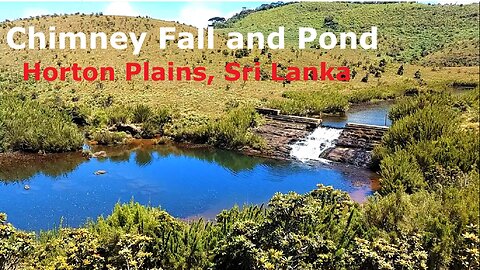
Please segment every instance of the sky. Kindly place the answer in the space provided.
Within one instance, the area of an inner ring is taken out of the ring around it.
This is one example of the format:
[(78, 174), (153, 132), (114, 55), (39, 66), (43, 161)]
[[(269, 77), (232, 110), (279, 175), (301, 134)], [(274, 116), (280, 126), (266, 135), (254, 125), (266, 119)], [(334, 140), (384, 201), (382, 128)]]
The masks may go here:
[(7, 19), (11, 20), (33, 16), (42, 15), (72, 13), (80, 12), (88, 14), (94, 12), (102, 12), (107, 15), (147, 16), (158, 19), (176, 21), (196, 26), (206, 26), (208, 23), (208, 19), (216, 16), (225, 17), (229, 17), (242, 10), (243, 7), (252, 8), (259, 6), (265, 2), (236, 2), (230, 1), (218, 2), (202, 2), (198, 1), (188, 2), (142, 2), (114, 1), (94, 2), (85, 1), (81, 2), (0, 2), (0, 21)]
[[(17, 19), (31, 16), (56, 14), (69, 14), (78, 12), (83, 13), (102, 12), (107, 15), (147, 16), (158, 19), (176, 21), (200, 27), (205, 27), (208, 23), (208, 19), (217, 16), (227, 18), (242, 10), (243, 7), (250, 8), (254, 8), (259, 6), (263, 3), (269, 3), (278, 0), (273, 0), (261, 2), (249, 1), (233, 1), (229, 0), (210, 2), (199, 1), (181, 2), (150, 2), (124, 1), (113, 1), (93, 2), (89, 1), (73, 2), (24, 2), (20, 1), (14, 2), (0, 2), (0, 21)], [(480, 0), (422, 0), (422, 2), (437, 3), (445, 4), (450, 3), (463, 4), (477, 2)]]

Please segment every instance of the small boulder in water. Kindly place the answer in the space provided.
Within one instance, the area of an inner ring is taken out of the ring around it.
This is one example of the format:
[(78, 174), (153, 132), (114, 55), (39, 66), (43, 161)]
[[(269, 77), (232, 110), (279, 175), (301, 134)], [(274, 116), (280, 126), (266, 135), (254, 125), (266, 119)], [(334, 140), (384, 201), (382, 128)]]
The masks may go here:
[(99, 170), (94, 173), (96, 175), (102, 175), (108, 173), (104, 170)]
[(96, 152), (91, 156), (94, 158), (105, 158), (107, 157), (107, 153), (104, 151), (98, 151), (100, 152)]

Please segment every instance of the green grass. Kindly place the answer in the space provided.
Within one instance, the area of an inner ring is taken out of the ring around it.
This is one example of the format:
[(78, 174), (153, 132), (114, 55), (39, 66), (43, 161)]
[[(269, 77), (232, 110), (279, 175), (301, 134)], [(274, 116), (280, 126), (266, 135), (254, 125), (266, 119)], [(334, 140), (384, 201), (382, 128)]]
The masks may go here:
[(49, 107), (34, 100), (23, 100), (17, 97), (4, 95), (0, 97), (0, 152), (11, 151), (44, 152), (64, 152), (77, 150), (81, 148), (83, 144), (83, 135), (69, 117), (65, 114), (55, 109)]
[[(436, 54), (427, 60), (433, 64), (440, 64), (456, 66), (473, 65), (478, 65), (478, 21), (479, 17), (478, 4), (444, 6), (446, 5), (430, 5), (410, 3), (372, 4), (304, 2), (253, 13), (240, 20), (226, 23), (227, 28), (221, 31), (261, 32), (266, 33), (277, 30), (279, 26), (285, 26), (287, 43), (292, 46), (298, 47), (298, 27), (313, 27), (319, 32), (329, 31), (338, 32), (350, 31), (360, 34), (364, 31), (368, 31), (373, 26), (377, 26), (379, 30), (379, 50), (375, 52), (383, 54), (401, 62), (418, 61), (430, 54)], [(446, 58), (452, 55), (452, 49), (457, 51), (456, 57)], [(463, 56), (459, 56), (463, 50)]]
[(412, 193), (423, 189), (434, 190), (447, 186), (463, 186), (465, 176), (476, 170), (480, 167), (480, 160), (478, 156), (479, 143), (478, 139), (479, 133), (477, 121), (474, 127), (464, 124), (465, 118), (461, 115), (468, 115), (471, 110), (478, 112), (478, 90), (466, 95), (454, 96), (442, 93), (426, 93), (419, 96), (406, 98), (394, 105), (389, 114), (394, 123), (383, 138), (381, 143), (375, 150), (377, 157), (380, 161), (381, 183), (381, 193), (386, 194), (400, 190)]

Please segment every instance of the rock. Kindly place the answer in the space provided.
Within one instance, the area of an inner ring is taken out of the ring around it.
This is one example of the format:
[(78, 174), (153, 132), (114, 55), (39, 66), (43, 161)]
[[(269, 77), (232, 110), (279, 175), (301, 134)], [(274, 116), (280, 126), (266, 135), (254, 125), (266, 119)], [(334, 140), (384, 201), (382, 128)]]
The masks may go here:
[(328, 150), (324, 153), (323, 153), (321, 157), (330, 160), (337, 162), (345, 163), (357, 166), (358, 167), (367, 167), (371, 164), (372, 158), (372, 151), (369, 151), (362, 148), (358, 148), (338, 147), (338, 146)]
[(93, 153), (92, 157), (95, 158), (105, 158), (107, 157), (107, 153), (104, 151), (101, 151)]
[(140, 135), (142, 131), (142, 128), (136, 125), (132, 124), (124, 124), (120, 123), (115, 125), (114, 130), (120, 132), (125, 132), (135, 137)]
[(30, 190), (30, 186), (29, 185), (25, 185), (24, 188), (24, 190)]
[(326, 151), (322, 155), (322, 157), (333, 161), (351, 164), (360, 167), (369, 167), (372, 162), (373, 148), (378, 144), (380, 144), (383, 136), (388, 129), (387, 127), (367, 125), (348, 123), (338, 139), (335, 147)]
[(243, 149), (243, 152), (248, 154), (273, 158), (278, 159), (290, 159), (290, 152), (291, 148), (290, 145), (299, 140), (307, 136), (311, 131), (309, 125), (306, 123), (295, 123), (288, 121), (284, 121), (276, 119), (267, 119), (266, 123), (256, 128), (254, 132), (261, 137), (262, 137), (266, 144), (266, 148), (260, 150), (248, 148)]
[(104, 170), (99, 170), (94, 173), (96, 175), (102, 175), (108, 173)]

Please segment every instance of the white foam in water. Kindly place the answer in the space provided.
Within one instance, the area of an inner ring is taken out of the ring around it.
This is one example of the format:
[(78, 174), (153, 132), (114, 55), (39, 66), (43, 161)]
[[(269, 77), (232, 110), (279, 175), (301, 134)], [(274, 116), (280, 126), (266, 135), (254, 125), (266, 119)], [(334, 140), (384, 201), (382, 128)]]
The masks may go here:
[(318, 127), (305, 139), (297, 142), (290, 147), (292, 147), (290, 155), (295, 158), (302, 161), (315, 160), (324, 160), (319, 157), (321, 153), (335, 145), (335, 142), (339, 137), (342, 131), (342, 129), (329, 128), (325, 127)]

